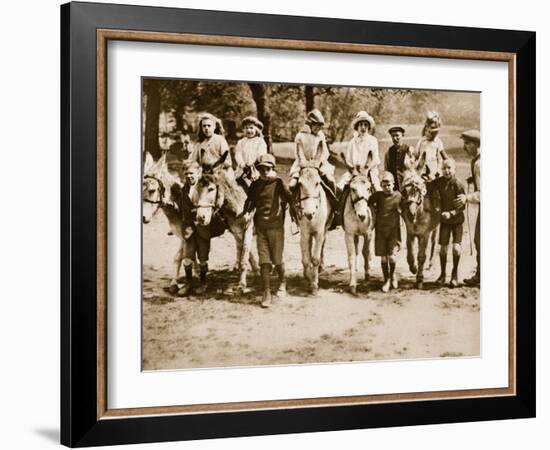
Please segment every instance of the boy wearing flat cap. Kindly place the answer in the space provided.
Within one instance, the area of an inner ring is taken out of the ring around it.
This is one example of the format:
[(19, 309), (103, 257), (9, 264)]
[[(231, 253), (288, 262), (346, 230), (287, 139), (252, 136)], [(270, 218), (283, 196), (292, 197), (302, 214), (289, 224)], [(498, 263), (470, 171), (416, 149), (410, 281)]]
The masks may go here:
[(286, 295), (285, 269), (283, 260), (284, 238), (284, 224), (286, 204), (290, 203), (292, 195), (282, 180), (275, 171), (276, 162), (272, 154), (266, 154), (259, 157), (256, 166), (260, 177), (250, 185), (246, 202), (244, 208), (246, 214), (255, 209), (254, 222), (257, 239), (257, 245), (263, 290), (262, 307), (266, 308), (270, 306), (272, 302), (270, 287), (270, 276), (273, 263), (276, 268), (279, 280), (279, 286), (277, 294), (280, 298)]
[(384, 167), (385, 171), (389, 171), (394, 176), (395, 184), (394, 189), (399, 191), (403, 178), (403, 173), (407, 170), (412, 168), (415, 160), (414, 149), (409, 145), (402, 143), (403, 136), (405, 135), (405, 129), (400, 126), (393, 126), (388, 131), (391, 137), (393, 145), (389, 147), (384, 159)]
[(375, 255), (381, 257), (382, 270), (384, 278), (384, 282), (381, 290), (386, 294), (392, 286), (395, 290), (398, 286), (397, 274), (395, 272), (396, 266), (396, 262), (395, 258), (400, 247), (400, 218), (401, 210), (400, 206), (402, 198), (400, 192), (394, 190), (394, 176), (389, 172), (385, 172), (381, 183), (382, 191), (377, 191), (369, 198), (368, 202), (375, 212)]
[(247, 190), (250, 184), (259, 177), (255, 164), (260, 156), (267, 154), (267, 146), (262, 134), (263, 126), (262, 122), (253, 116), (247, 116), (242, 121), (242, 128), (245, 136), (237, 142), (234, 155), (236, 165), (235, 174), (237, 181)]
[(334, 204), (336, 191), (334, 176), (334, 166), (328, 162), (329, 152), (325, 136), (322, 130), (325, 124), (324, 117), (318, 109), (314, 109), (306, 115), (306, 124), (297, 134), (295, 138), (295, 160), (289, 172), (290, 179), (289, 188), (293, 190), (297, 184), (301, 168), (304, 163), (309, 163), (314, 162), (318, 164), (322, 181), (327, 185), (332, 192), (331, 200)]
[[(473, 193), (459, 195), (455, 201), (455, 207), (463, 207), (467, 203), (480, 205), (480, 132), (476, 128), (462, 133), (461, 137), (464, 142), (464, 150), (472, 157), (471, 162), (471, 176), (468, 180), (468, 183), (473, 185)], [(474, 239), (476, 251), (476, 258), (477, 262), (476, 273), (470, 278), (464, 280), (464, 283), (471, 286), (479, 286), (480, 282), (480, 210), (478, 210)]]

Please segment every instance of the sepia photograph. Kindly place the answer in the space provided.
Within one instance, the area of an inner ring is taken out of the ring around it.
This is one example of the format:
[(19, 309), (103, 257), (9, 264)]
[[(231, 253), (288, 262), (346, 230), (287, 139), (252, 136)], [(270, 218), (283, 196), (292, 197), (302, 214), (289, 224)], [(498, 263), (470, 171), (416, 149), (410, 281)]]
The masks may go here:
[(174, 79), (142, 77), (142, 369), (147, 371), (207, 368), (479, 357), (480, 353), (480, 93), (388, 87), (291, 84), (225, 80)]

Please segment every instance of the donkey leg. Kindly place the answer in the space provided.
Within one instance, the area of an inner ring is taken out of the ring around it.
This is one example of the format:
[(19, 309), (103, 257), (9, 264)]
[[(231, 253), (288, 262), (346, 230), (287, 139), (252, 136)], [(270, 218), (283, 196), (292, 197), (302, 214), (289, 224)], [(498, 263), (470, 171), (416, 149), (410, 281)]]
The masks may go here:
[(427, 269), (430, 269), (434, 264), (435, 259), (437, 242), (439, 227), (436, 227), (430, 234), (430, 251), (428, 261)]
[(424, 265), (426, 261), (426, 253), (429, 237), (430, 236), (420, 236), (418, 242), (418, 270), (416, 278), (416, 287), (419, 289), (423, 289), (424, 273)]
[(357, 290), (356, 267), (357, 254), (355, 242), (355, 236), (351, 233), (345, 233), (345, 240), (348, 257), (349, 277), (349, 287), (351, 295), (357, 295)]
[(180, 274), (181, 264), (183, 259), (184, 253), (184, 240), (180, 240), (180, 246), (174, 256), (173, 261), (173, 275), (168, 288), (169, 293), (175, 295), (178, 291), (178, 281)]
[(417, 272), (417, 267), (415, 262), (414, 247), (414, 236), (412, 235), (407, 235), (407, 260), (411, 273), (416, 274)]
[(371, 244), (372, 232), (367, 232), (364, 236), (363, 248), (362, 251), (364, 262), (364, 268), (365, 282), (368, 282), (370, 277), (370, 248)]
[(310, 268), (311, 264), (310, 255), (310, 248), (311, 238), (308, 233), (302, 232), (300, 235), (300, 241), (302, 258), (303, 272), (304, 277), (308, 283), (310, 280)]
[(321, 260), (322, 252), (323, 247), (325, 239), (325, 233), (318, 233), (315, 237), (314, 243), (312, 249), (312, 284), (311, 288), (312, 294), (316, 295), (318, 290), (319, 272), (319, 268)]
[(243, 294), (248, 291), (247, 286), (248, 261), (250, 254), (253, 235), (253, 228), (250, 224), (245, 228), (242, 242), (242, 246), (240, 266), (240, 277), (239, 288)]

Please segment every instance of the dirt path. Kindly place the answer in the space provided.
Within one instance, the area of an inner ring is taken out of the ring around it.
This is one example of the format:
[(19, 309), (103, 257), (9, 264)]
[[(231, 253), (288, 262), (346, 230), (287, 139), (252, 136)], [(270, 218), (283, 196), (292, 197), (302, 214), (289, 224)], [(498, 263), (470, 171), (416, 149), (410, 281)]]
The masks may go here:
[[(437, 279), (439, 263), (426, 272), (426, 290), (413, 289), (413, 278), (405, 264), (405, 250), (400, 251), (398, 269), (401, 276), (400, 288), (387, 294), (380, 293), (381, 275), (378, 257), (371, 262), (371, 282), (361, 285), (359, 296), (353, 297), (346, 292), (348, 272), (343, 233), (341, 229), (330, 232), (325, 251), (325, 269), (321, 276), (319, 297), (314, 298), (307, 295), (299, 255), (299, 235), (291, 235), (290, 224), (287, 219), (285, 250), (286, 265), (289, 276), (287, 299), (276, 299), (272, 307), (266, 310), (259, 308), (260, 288), (253, 274), (249, 276), (252, 293), (239, 298), (223, 291), (237, 283), (236, 275), (231, 272), (234, 262), (235, 248), (232, 236), (227, 233), (213, 241), (210, 261), (209, 290), (204, 298), (185, 299), (168, 295), (163, 288), (169, 281), (171, 262), (178, 240), (167, 235), (168, 226), (163, 215), (159, 213), (152, 222), (143, 228), (144, 249), (143, 254), (144, 275), (143, 300), (143, 366), (145, 370), (184, 368), (241, 366), (392, 359), (455, 357), (480, 355), (479, 290), (474, 288), (437, 288), (428, 281)], [(476, 260), (469, 254), (467, 229), (465, 225), (464, 254), (461, 263), (461, 277), (471, 276)]]

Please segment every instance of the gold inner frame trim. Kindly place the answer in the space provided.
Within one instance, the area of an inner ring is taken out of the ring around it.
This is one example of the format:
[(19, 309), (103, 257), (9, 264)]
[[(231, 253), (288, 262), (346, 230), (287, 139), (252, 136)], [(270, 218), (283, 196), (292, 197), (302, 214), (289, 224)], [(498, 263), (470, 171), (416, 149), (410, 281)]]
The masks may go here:
[[(97, 279), (97, 419), (113, 419), (125, 417), (228, 412), (251, 410), (282, 409), (416, 401), (508, 396), (516, 395), (516, 291), (516, 266), (515, 261), (516, 239), (515, 137), (516, 119), (516, 57), (515, 53), (366, 44), (257, 38), (233, 36), (207, 35), (104, 29), (97, 29)], [(117, 409), (107, 409), (107, 294), (106, 288), (107, 272), (107, 231), (106, 227), (107, 177), (107, 44), (108, 40), (113, 40), (259, 48), (372, 54), (398, 56), (483, 60), (508, 62), (509, 86), (509, 230), (508, 238), (509, 252), (509, 331), (508, 353), (509, 357), (508, 387), (499, 388), (405, 393), (393, 394), (273, 400), (187, 405)]]

